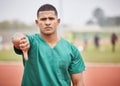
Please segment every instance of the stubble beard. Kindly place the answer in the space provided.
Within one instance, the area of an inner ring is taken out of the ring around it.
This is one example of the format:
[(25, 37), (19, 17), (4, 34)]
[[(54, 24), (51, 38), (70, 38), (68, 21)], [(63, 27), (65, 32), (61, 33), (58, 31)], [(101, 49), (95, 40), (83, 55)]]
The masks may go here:
[(49, 33), (47, 33), (40, 31), (41, 34), (45, 36), (50, 36), (57, 33), (58, 32), (54, 31)]

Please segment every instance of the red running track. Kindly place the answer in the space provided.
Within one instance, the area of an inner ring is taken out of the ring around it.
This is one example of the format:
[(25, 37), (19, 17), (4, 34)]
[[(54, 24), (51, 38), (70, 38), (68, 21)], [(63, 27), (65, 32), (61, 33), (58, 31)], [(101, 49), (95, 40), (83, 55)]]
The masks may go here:
[[(118, 63), (117, 65), (111, 64), (87, 64), (87, 67), (85, 72), (84, 73), (84, 78), (85, 86), (120, 86), (120, 66)], [(0, 86), (20, 86), (21, 84), (22, 77), (23, 73), (23, 67), (22, 63), (5, 63), (1, 62), (0, 65)]]

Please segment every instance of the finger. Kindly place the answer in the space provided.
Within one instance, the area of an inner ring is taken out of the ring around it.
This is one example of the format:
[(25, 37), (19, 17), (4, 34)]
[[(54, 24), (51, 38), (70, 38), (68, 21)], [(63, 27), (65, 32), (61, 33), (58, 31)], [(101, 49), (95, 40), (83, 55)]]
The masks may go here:
[(21, 45), (23, 47), (28, 45), (30, 43), (27, 41), (22, 41), (24, 42), (20, 43), (20, 47)]
[(25, 44), (21, 44), (20, 47), (21, 50), (24, 51), (28, 50), (30, 47), (30, 45), (28, 44), (23, 45)]
[(25, 43), (29, 41), (25, 38), (23, 39), (22, 40), (21, 38), (20, 43)]
[(22, 39), (26, 39), (26, 36), (22, 36), (21, 39), (22, 41)]

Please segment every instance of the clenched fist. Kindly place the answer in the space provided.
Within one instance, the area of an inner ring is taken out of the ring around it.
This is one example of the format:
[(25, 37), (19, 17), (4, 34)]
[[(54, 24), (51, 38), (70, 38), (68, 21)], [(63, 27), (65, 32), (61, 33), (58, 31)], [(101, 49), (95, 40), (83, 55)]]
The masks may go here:
[(13, 35), (12, 40), (13, 44), (15, 47), (16, 48), (22, 50), (24, 57), (25, 60), (28, 60), (28, 51), (30, 47), (29, 40), (28, 39), (24, 34), (20, 33), (17, 33)]

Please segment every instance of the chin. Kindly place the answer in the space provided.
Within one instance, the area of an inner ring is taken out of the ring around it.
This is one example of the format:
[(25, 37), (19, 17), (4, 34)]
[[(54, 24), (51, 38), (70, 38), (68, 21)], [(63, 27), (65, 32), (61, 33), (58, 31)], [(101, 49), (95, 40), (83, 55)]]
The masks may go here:
[(52, 35), (54, 33), (48, 32), (46, 33), (43, 34), (45, 35)]
[(51, 35), (57, 33), (54, 31), (45, 31), (47, 32), (42, 32), (42, 34), (47, 35)]

